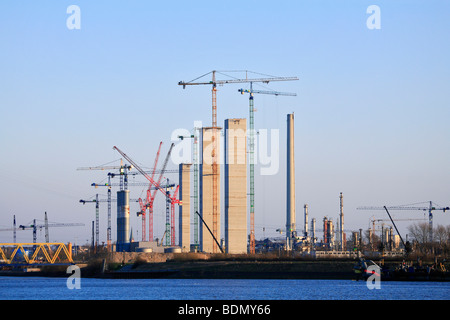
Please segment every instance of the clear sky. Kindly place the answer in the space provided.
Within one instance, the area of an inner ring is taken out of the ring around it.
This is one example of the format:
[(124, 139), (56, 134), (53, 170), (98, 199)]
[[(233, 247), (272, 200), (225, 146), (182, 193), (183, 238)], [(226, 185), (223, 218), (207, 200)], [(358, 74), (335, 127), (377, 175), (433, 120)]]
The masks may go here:
[[(11, 227), (14, 213), (18, 224), (28, 224), (34, 219), (43, 220), (45, 210), (52, 222), (83, 222), (85, 227), (55, 228), (50, 231), (50, 241), (90, 242), (95, 209), (93, 204), (81, 205), (78, 200), (92, 198), (97, 192), (106, 199), (106, 189), (94, 189), (90, 183), (106, 181), (106, 172), (78, 171), (78, 167), (117, 163), (120, 156), (112, 147), (117, 146), (145, 168), (151, 167), (160, 141), (164, 141), (161, 159), (167, 153), (173, 131), (180, 128), (191, 130), (196, 120), (211, 125), (211, 86), (179, 87), (178, 80), (189, 81), (212, 70), (248, 70), (278, 76), (297, 76), (299, 81), (271, 83), (265, 88), (297, 93), (296, 97), (255, 96), (255, 125), (257, 129), (279, 130), (279, 169), (276, 175), (256, 175), (256, 238), (277, 236), (276, 229), (285, 227), (285, 161), (286, 113), (295, 112), (296, 198), (298, 230), (303, 228), (303, 204), (309, 204), (309, 218), (316, 218), (318, 230), (325, 215), (336, 221), (339, 213), (339, 192), (344, 194), (345, 230), (368, 228), (370, 217), (388, 218), (384, 212), (355, 210), (362, 205), (399, 205), (431, 201), (442, 206), (450, 206), (450, 158), (450, 61), (450, 1), (192, 1), (4, 1), (0, 2), (0, 228)], [(248, 96), (236, 92), (242, 85), (225, 85), (218, 90), (218, 122), (222, 127), (224, 119), (248, 117)], [(80, 7), (80, 29), (69, 29), (67, 8), (74, 3)], [(380, 7), (380, 29), (369, 29), (366, 23), (370, 16), (366, 11), (371, 4)], [(164, 205), (158, 201), (155, 219), (155, 236), (161, 237), (164, 229)], [(131, 224), (135, 238), (140, 240), (140, 220), (136, 217), (137, 203), (132, 203)], [(106, 202), (101, 207), (100, 241), (106, 241)], [(450, 224), (449, 212), (435, 211), (435, 224)], [(426, 218), (422, 212), (394, 212), (397, 218)], [(32, 231), (19, 231), (18, 241), (32, 241)], [(130, 198), (144, 196), (144, 188), (133, 187)], [(12, 241), (12, 232), (0, 232), (0, 242)], [(113, 209), (113, 241), (115, 237), (116, 205)], [(406, 223), (399, 223), (401, 231), (406, 232)], [(175, 182), (178, 176), (167, 174)], [(42, 231), (37, 239), (45, 240)]]

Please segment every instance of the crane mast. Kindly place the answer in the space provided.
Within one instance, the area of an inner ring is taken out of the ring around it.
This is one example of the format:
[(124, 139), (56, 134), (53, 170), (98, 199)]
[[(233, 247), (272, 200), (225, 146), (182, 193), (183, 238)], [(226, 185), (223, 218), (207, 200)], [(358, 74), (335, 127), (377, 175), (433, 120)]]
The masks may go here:
[(445, 214), (445, 211), (450, 210), (450, 207), (438, 207), (434, 206), (432, 201), (429, 201), (429, 206), (427, 207), (405, 206), (401, 206), (379, 207), (373, 206), (359, 207), (356, 209), (363, 210), (407, 210), (412, 211), (417, 210), (424, 211), (428, 211), (429, 223), (428, 229), (429, 239), (431, 241), (433, 241), (433, 216), (432, 211), (439, 210), (444, 212)]
[[(120, 177), (120, 190), (128, 189), (128, 172), (132, 167), (128, 165), (124, 165), (121, 158), (120, 162), (120, 166), (105, 166), (83, 167), (77, 168), (77, 170), (114, 170), (118, 169)], [(111, 215), (112, 217), (111, 208), (111, 197), (112, 199), (111, 190), (111, 178), (116, 174), (108, 173), (108, 184), (106, 185), (108, 188), (107, 195), (108, 193), (108, 202), (107, 209), (108, 207), (107, 230), (107, 247), (108, 251), (111, 251), (112, 240), (111, 229), (112, 231), (111, 224)], [(98, 233), (98, 221), (97, 224), (96, 229), (97, 235)], [(98, 220), (98, 213), (97, 211), (96, 219)], [(96, 188), (98, 185), (95, 185)], [(98, 200), (97, 203), (98, 206)], [(98, 241), (98, 235), (97, 239)]]
[[(151, 191), (151, 182), (150, 184), (147, 191), (146, 201), (144, 204), (141, 198), (139, 201), (141, 211), (137, 214), (142, 216), (142, 241), (146, 241), (146, 217), (147, 207), (149, 210), (149, 240), (151, 241), (153, 238), (153, 213), (151, 209), (150, 211)], [(151, 175), (151, 176), (153, 180), (154, 176), (159, 157), (162, 144), (162, 141), (161, 141), (158, 149), (153, 168)]]

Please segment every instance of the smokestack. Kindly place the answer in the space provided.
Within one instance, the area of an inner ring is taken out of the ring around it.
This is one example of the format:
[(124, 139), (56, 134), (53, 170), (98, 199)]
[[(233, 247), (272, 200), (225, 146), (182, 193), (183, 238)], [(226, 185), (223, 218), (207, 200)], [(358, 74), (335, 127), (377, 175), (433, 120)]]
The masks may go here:
[(304, 236), (306, 241), (308, 241), (308, 206), (306, 203), (304, 206)]
[(287, 200), (286, 206), (287, 208), (286, 231), (286, 250), (292, 250), (293, 245), (296, 226), (295, 215), (295, 170), (294, 147), (294, 114), (288, 114), (287, 117)]
[(341, 191), (340, 196), (340, 213), (339, 230), (339, 234), (340, 240), (339, 238), (340, 244), (340, 250), (343, 251), (344, 249), (344, 222), (343, 203), (343, 195)]
[(311, 224), (311, 238), (312, 238), (311, 240), (314, 245), (315, 242), (315, 228), (316, 220), (317, 219), (313, 218)]

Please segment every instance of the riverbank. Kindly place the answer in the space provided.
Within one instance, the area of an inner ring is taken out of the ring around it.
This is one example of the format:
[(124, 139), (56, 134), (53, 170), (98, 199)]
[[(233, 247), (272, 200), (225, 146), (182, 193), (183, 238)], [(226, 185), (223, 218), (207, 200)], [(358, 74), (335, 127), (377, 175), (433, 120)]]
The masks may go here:
[(124, 266), (117, 270), (113, 271), (104, 270), (105, 272), (97, 276), (111, 278), (145, 278), (198, 279), (353, 279), (354, 275), (353, 268), (354, 262), (350, 261), (283, 261), (186, 261), (182, 262), (176, 261), (168, 261), (163, 263), (147, 263), (128, 265)]
[[(118, 253), (114, 252), (95, 256), (86, 261), (76, 263), (80, 268), (82, 277), (119, 279), (154, 278), (181, 279), (316, 279), (339, 280), (351, 280), (358, 279), (355, 269), (358, 259), (313, 259), (299, 256), (261, 255), (235, 255), (192, 253), (140, 253), (130, 252)], [(423, 280), (449, 281), (449, 275), (436, 277), (431, 273), (424, 276), (418, 273), (387, 273), (383, 270), (394, 270), (402, 261), (389, 260), (383, 261), (382, 280)], [(13, 276), (28, 276), (67, 277), (67, 266), (48, 266), (34, 269), (30, 273), (19, 269), (13, 269), (0, 271), (0, 275)]]

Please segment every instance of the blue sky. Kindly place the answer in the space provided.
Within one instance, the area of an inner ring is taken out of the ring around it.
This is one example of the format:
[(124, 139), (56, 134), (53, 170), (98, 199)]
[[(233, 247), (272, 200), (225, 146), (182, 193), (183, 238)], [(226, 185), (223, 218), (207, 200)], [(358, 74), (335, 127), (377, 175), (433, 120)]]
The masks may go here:
[[(256, 236), (276, 236), (275, 229), (285, 226), (285, 147), (286, 113), (295, 112), (297, 215), (298, 229), (303, 227), (303, 204), (308, 203), (310, 216), (320, 221), (326, 216), (337, 219), (339, 211), (339, 192), (344, 192), (345, 229), (367, 229), (371, 215), (387, 219), (383, 212), (358, 211), (355, 207), (367, 205), (399, 205), (433, 200), (441, 206), (449, 206), (450, 131), (448, 127), (450, 92), (449, 1), (372, 1), (163, 1), (2, 1), (0, 5), (0, 109), (0, 167), (0, 227), (11, 227), (13, 213), (21, 225), (43, 217), (46, 210), (52, 222), (84, 222), (87, 227), (52, 230), (50, 239), (85, 243), (90, 237), (95, 210), (91, 204), (83, 206), (77, 202), (100, 193), (104, 198), (106, 190), (92, 189), (90, 183), (103, 181), (106, 176), (103, 172), (76, 171), (78, 167), (99, 165), (116, 161), (121, 156), (111, 148), (116, 145), (144, 166), (151, 167), (160, 141), (164, 142), (162, 154), (167, 153), (171, 134), (177, 128), (192, 129), (194, 121), (199, 120), (209, 126), (211, 122), (211, 95), (209, 86), (181, 88), (177, 81), (188, 81), (212, 70), (247, 70), (279, 76), (297, 76), (299, 81), (269, 84), (270, 89), (297, 93), (297, 97), (255, 96), (255, 125), (257, 129), (278, 129), (280, 133), (280, 170), (276, 176), (256, 176)], [(248, 117), (248, 97), (238, 94), (239, 84), (218, 87), (218, 122), (223, 125), (224, 119)], [(69, 30), (66, 26), (67, 6), (77, 4), (81, 11), (81, 30)], [(366, 7), (377, 4), (381, 11), (381, 30), (368, 30)], [(164, 209), (161, 203), (155, 221), (155, 234), (163, 233)], [(100, 239), (106, 242), (106, 205), (102, 205)], [(133, 232), (141, 231), (135, 203), (131, 214)], [(435, 224), (450, 224), (448, 213), (435, 212)], [(395, 212), (398, 217), (424, 218), (421, 212)], [(31, 241), (31, 232), (21, 231), (18, 241)], [(1, 232), (1, 242), (11, 241), (11, 233)], [(133, 188), (131, 198), (142, 196), (142, 188)], [(113, 206), (113, 239), (115, 235), (115, 210)]]

